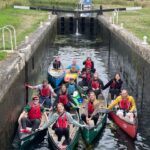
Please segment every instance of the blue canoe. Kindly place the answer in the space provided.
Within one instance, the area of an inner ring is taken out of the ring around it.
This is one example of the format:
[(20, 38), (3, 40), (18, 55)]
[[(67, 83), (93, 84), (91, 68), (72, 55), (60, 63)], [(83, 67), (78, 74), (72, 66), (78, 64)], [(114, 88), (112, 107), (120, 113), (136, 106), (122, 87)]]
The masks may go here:
[(53, 69), (51, 64), (48, 69), (48, 81), (52, 84), (53, 84), (54, 87), (58, 87), (64, 79), (65, 73), (65, 71), (64, 70), (60, 68), (61, 69)]

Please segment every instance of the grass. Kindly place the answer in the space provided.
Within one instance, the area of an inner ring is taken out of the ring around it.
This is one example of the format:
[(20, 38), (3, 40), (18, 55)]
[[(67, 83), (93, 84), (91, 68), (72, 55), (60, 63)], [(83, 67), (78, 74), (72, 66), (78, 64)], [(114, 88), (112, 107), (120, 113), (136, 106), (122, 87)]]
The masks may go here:
[[(4, 9), (0, 10), (0, 28), (6, 25), (10, 25), (9, 24), (14, 26), (16, 30), (17, 34), (17, 45), (19, 45), (24, 39), (26, 35), (28, 35), (36, 30), (39, 26), (40, 22), (45, 20), (49, 17), (48, 16), (47, 12), (40, 11), (26, 10), (20, 10), (9, 8)], [(6, 48), (9, 49), (10, 49), (10, 44), (6, 39)], [(0, 42), (0, 49), (2, 49), (2, 42)], [(1, 31), (0, 34), (0, 41), (2, 41), (1, 36)], [(6, 31), (6, 37), (8, 36)], [(1, 55), (1, 51), (0, 53)], [(5, 54), (4, 56), (6, 56)], [(3, 56), (2, 58), (4, 58)], [(9, 41), (9, 38), (8, 39)]]
[(0, 61), (6, 58), (7, 54), (6, 52), (0, 52)]

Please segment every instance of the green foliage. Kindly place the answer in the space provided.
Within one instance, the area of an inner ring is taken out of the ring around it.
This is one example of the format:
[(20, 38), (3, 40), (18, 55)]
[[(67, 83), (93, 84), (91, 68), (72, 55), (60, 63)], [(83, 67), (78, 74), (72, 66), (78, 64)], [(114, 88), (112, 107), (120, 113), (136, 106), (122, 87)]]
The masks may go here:
[(6, 58), (7, 54), (6, 52), (1, 52), (0, 50), (0, 61)]

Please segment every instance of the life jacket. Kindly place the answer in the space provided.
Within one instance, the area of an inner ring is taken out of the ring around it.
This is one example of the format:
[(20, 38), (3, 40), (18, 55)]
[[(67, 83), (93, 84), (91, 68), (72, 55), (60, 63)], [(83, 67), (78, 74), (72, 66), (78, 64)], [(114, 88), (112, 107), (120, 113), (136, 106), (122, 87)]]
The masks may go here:
[(92, 66), (92, 61), (90, 60), (86, 60), (85, 64), (85, 68), (90, 68), (91, 70)]
[(76, 65), (75, 67), (73, 64), (70, 70), (71, 73), (77, 73)]
[(73, 93), (76, 89), (76, 88), (75, 84), (69, 84), (68, 87), (68, 94), (73, 94)]
[(90, 102), (88, 102), (88, 114), (92, 114), (94, 111), (94, 104)]
[(43, 88), (40, 90), (40, 95), (44, 97), (47, 97), (51, 95), (50, 88), (49, 86), (45, 87), (41, 87)]
[(67, 116), (65, 112), (64, 114), (59, 116), (57, 120), (56, 127), (59, 128), (68, 128), (68, 125)]
[(115, 89), (116, 87), (116, 81), (114, 79), (112, 83), (110, 86), (110, 88)]
[(129, 110), (131, 106), (131, 102), (127, 99), (126, 100), (122, 99), (119, 103), (119, 108), (125, 110)]
[(31, 104), (31, 108), (29, 112), (28, 113), (28, 118), (31, 119), (41, 119), (42, 114), (41, 111), (40, 105), (39, 103), (36, 107), (34, 104)]
[(101, 86), (99, 82), (97, 81), (99, 80), (92, 80), (91, 85), (92, 88), (95, 89), (101, 89)]
[(59, 103), (63, 103), (65, 105), (69, 102), (67, 94), (63, 94), (59, 96)]
[(86, 80), (89, 81), (91, 80), (91, 74), (90, 73), (86, 73)]

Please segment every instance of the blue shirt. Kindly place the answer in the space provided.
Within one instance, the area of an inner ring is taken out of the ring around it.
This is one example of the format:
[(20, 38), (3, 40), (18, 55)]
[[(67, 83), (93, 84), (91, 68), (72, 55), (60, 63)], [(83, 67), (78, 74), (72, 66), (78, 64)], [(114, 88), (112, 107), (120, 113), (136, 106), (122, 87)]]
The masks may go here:
[[(79, 71), (80, 69), (80, 68), (76, 63), (76, 70)], [(71, 65), (73, 64), (69, 65), (66, 69), (71, 69), (73, 65)]]

